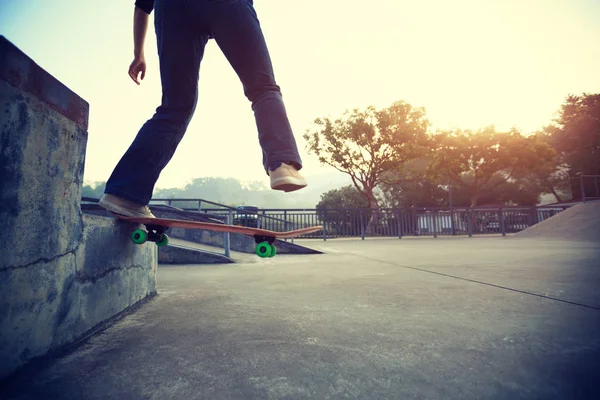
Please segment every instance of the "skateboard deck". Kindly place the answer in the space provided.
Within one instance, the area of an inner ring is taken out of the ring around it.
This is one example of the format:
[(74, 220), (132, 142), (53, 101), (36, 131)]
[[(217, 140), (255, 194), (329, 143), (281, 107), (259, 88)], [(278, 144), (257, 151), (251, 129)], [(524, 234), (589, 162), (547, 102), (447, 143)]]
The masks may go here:
[(147, 218), (129, 217), (117, 214), (113, 214), (120, 219), (126, 221), (145, 225), (148, 231), (141, 229), (136, 229), (132, 234), (132, 241), (137, 244), (142, 244), (148, 241), (156, 242), (159, 247), (168, 244), (168, 237), (164, 232), (169, 228), (175, 228), (194, 229), (243, 234), (254, 238), (256, 245), (256, 254), (262, 257), (273, 257), (276, 253), (276, 249), (273, 243), (276, 239), (282, 239), (293, 238), (304, 234), (316, 232), (322, 230), (322, 226), (316, 226), (303, 228), (295, 230), (280, 232), (257, 228), (230, 225), (195, 221), (160, 218)]

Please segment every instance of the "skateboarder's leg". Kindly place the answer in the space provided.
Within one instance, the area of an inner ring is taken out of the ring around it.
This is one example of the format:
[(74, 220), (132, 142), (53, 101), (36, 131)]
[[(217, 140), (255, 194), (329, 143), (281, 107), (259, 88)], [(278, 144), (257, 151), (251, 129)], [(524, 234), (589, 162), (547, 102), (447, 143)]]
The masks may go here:
[(211, 8), (210, 21), (210, 29), (218, 45), (238, 75), (243, 85), (245, 94), (252, 104), (257, 126), (260, 144), (263, 151), (263, 164), (268, 175), (270, 170), (274, 170), (284, 162), (294, 166), (296, 170), (302, 169), (302, 163), (292, 129), (289, 122), (280, 89), (275, 80), (273, 68), (268, 50), (257, 15), (251, 0), (237, 0), (239, 1), (215, 2)]
[(161, 172), (172, 157), (188, 126), (196, 107), (198, 95), (198, 83), (199, 67), (209, 35), (199, 35), (197, 23), (191, 16), (184, 1), (166, 1), (158, 0), (155, 6), (155, 22), (162, 88), (162, 101), (153, 117), (142, 126), (135, 139), (116, 167), (107, 183), (105, 192), (141, 205), (147, 205), (152, 196), (154, 186)]

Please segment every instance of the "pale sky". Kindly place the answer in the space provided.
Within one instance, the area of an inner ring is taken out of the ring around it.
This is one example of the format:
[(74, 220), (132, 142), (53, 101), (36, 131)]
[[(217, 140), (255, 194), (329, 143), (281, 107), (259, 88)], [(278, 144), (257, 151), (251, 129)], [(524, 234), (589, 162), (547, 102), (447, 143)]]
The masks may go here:
[[(317, 117), (339, 117), (346, 109), (388, 106), (399, 99), (425, 109), (434, 129), (476, 129), (492, 124), (503, 130), (514, 126), (529, 134), (550, 122), (568, 94), (600, 93), (600, 0), (452, 0), (254, 0), (271, 54), (276, 74), (303, 159), (307, 178), (331, 171), (306, 153), (303, 134)], [(143, 123), (153, 115), (161, 96), (153, 25), (146, 42), (147, 76), (140, 87), (131, 81), (126, 72), (132, 58), (132, 20), (134, 0), (0, 0), (0, 32), (42, 67), (90, 103), (90, 120), (84, 181), (105, 181)], [(196, 177), (219, 176), (268, 182), (261, 164), (261, 156), (253, 114), (238, 79), (213, 40), (208, 44), (200, 75), (200, 97), (196, 114), (172, 161), (163, 172), (156, 188), (181, 186)]]

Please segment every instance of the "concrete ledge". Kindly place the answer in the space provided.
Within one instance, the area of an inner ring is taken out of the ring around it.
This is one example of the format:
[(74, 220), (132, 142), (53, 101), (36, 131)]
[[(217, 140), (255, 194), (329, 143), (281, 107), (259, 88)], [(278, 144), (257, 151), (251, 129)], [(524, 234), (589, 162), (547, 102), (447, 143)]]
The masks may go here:
[(43, 69), (24, 53), (4, 37), (0, 35), (0, 79), (5, 81), (19, 91), (27, 93), (32, 95), (75, 123), (83, 130), (88, 129), (89, 104), (59, 81)]
[(25, 267), (7, 268), (0, 271), (0, 325), (0, 378), (4, 377), (31, 360), (79, 339), (96, 326), (118, 314), (132, 305), (156, 293), (156, 279), (157, 255), (156, 248), (137, 246), (129, 240), (129, 231), (123, 226), (119, 226), (111, 219), (87, 215), (83, 217), (84, 223), (82, 241), (73, 252), (48, 260), (41, 260)]
[[(0, 269), (25, 267), (43, 260), (48, 261), (74, 252), (81, 239), (82, 230), (81, 213), (79, 202), (81, 190), (87, 140), (87, 133), (71, 121), (59, 115), (29, 94), (21, 92), (0, 79), (0, 160), (0, 219), (4, 236), (16, 239), (0, 241)], [(61, 225), (68, 229), (58, 229)]]
[(0, 248), (0, 381), (32, 361), (79, 340), (96, 327), (156, 292), (157, 251), (155, 247), (137, 247), (129, 239), (130, 231), (108, 218), (82, 215), (80, 206), (87, 139), (88, 104), (37, 65), (4, 37), (0, 37), (0, 216), (3, 233)]

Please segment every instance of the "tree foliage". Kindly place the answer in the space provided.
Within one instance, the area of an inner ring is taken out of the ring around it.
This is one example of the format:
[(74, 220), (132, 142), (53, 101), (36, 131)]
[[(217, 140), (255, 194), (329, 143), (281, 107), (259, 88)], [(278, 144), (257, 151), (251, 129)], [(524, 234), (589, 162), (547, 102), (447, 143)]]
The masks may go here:
[(353, 185), (348, 185), (341, 188), (331, 190), (321, 195), (321, 201), (316, 206), (317, 209), (337, 209), (362, 208), (366, 208), (369, 206), (368, 202)]
[(348, 185), (337, 189), (331, 190), (321, 195), (321, 200), (317, 205), (317, 217), (320, 222), (327, 225), (328, 232), (338, 235), (350, 235), (355, 236), (361, 234), (364, 220), (363, 218), (370, 220), (372, 215), (372, 211), (369, 207), (369, 203), (363, 195), (352, 185)]
[[(477, 204), (484, 206), (510, 205), (515, 206), (532, 206), (538, 203), (541, 192), (538, 187), (529, 185), (518, 180), (506, 181), (504, 176), (500, 174), (496, 174), (490, 179), (489, 190), (481, 191)], [(458, 207), (468, 207), (472, 205), (471, 192), (471, 188), (472, 176), (464, 176), (463, 179), (467, 185), (461, 186), (452, 186), (447, 189), (452, 191), (452, 202), (453, 206)], [(447, 198), (451, 195), (446, 191)]]
[(396, 208), (416, 206), (425, 207), (439, 207), (448, 205), (448, 195), (443, 186), (436, 177), (429, 172), (433, 160), (432, 151), (427, 151), (421, 157), (409, 161), (394, 170), (388, 171), (382, 176), (382, 182), (380, 186), (386, 207), (391, 208)]
[(429, 123), (425, 118), (425, 111), (421, 108), (415, 108), (404, 102), (397, 102), (388, 108), (380, 110), (370, 107), (363, 111), (356, 110), (347, 112), (339, 119), (319, 118), (315, 120), (316, 128), (308, 131), (304, 136), (307, 142), (308, 150), (318, 156), (320, 163), (329, 165), (350, 176), (355, 187), (373, 209), (379, 206), (374, 190), (382, 181), (383, 173), (397, 168), (404, 163), (417, 157), (425, 151), (427, 140), (426, 134)]
[(470, 201), (470, 206), (476, 206), (481, 196), (487, 192), (491, 191), (503, 183), (510, 182), (531, 172), (553, 163), (555, 153), (546, 143), (537, 136), (525, 137), (514, 129), (508, 132), (496, 132), (493, 126), (474, 132), (468, 130), (444, 131), (434, 136), (434, 155), (430, 170), (441, 182), (445, 180), (454, 186), (469, 191)]
[(561, 156), (563, 161), (568, 165), (573, 175), (585, 174), (596, 175), (600, 174), (600, 94), (585, 94), (581, 96), (568, 96), (560, 111), (560, 115), (547, 130), (551, 135), (553, 146)]
[[(560, 202), (571, 198), (570, 179), (567, 166), (562, 162), (559, 155), (556, 152), (553, 157), (537, 164), (535, 168), (522, 171), (515, 178), (514, 182), (522, 189), (530, 193), (547, 194), (552, 194), (557, 201)], [(551, 146), (550, 137), (538, 131), (535, 135), (537, 140), (545, 142), (547, 146)]]
[(385, 201), (386, 208), (400, 208), (416, 206), (419, 207), (443, 207), (449, 204), (448, 192), (442, 186), (431, 180), (427, 179), (421, 179), (417, 180), (399, 181), (392, 183), (383, 183), (381, 187)]
[[(550, 175), (549, 183), (557, 197), (556, 192), (571, 190), (573, 197), (578, 199), (581, 192), (578, 177), (585, 175), (600, 175), (600, 94), (584, 94), (580, 96), (571, 95), (567, 97), (559, 112), (558, 118), (554, 120), (552, 124), (544, 128), (544, 132), (549, 135), (549, 140), (559, 156), (557, 167)], [(570, 186), (567, 190), (564, 186)], [(590, 188), (584, 188), (586, 192)], [(583, 181), (588, 182), (593, 183), (593, 181)]]

